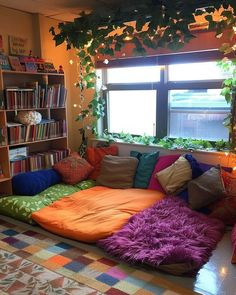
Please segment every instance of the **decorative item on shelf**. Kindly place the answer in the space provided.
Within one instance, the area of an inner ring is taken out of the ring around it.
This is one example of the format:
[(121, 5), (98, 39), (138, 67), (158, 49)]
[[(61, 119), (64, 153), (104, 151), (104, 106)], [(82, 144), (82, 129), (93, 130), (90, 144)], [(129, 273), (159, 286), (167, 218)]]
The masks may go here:
[(9, 61), (7, 56), (1, 53), (0, 56), (0, 69), (5, 70), (11, 70), (11, 65), (10, 67)]
[(45, 72), (45, 67), (44, 63), (45, 63), (44, 59), (37, 57), (35, 57), (34, 60), (35, 63), (37, 68), (37, 72)]
[(35, 125), (40, 123), (42, 119), (42, 115), (39, 112), (35, 111), (19, 111), (15, 118), (15, 121), (25, 125)]
[(60, 64), (58, 71), (58, 73), (63, 74), (64, 74), (63, 66), (61, 65)]
[(44, 63), (44, 69), (46, 73), (57, 73), (57, 70), (55, 68), (53, 63), (51, 62), (53, 61), (46, 60)]
[(24, 70), (21, 64), (18, 56), (9, 56), (8, 59), (9, 57), (9, 62), (12, 70), (15, 71), (24, 71)]

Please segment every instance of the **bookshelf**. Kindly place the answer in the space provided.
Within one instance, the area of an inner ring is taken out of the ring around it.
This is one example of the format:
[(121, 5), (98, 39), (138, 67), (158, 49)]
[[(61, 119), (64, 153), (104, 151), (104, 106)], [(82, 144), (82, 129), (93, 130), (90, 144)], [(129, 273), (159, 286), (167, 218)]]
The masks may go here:
[[(65, 79), (64, 74), (54, 73), (35, 73), (18, 71), (0, 70), (0, 196), (8, 195), (12, 195), (12, 177), (18, 173), (28, 171), (33, 171), (48, 168), (53, 164), (62, 158), (67, 156), (68, 152), (67, 122), (66, 99), (67, 91), (65, 87)], [(21, 112), (27, 111), (34, 111), (38, 112), (42, 115), (42, 119), (40, 123), (35, 125), (28, 125), (15, 122), (15, 118)], [(16, 154), (24, 151), (24, 156)]]

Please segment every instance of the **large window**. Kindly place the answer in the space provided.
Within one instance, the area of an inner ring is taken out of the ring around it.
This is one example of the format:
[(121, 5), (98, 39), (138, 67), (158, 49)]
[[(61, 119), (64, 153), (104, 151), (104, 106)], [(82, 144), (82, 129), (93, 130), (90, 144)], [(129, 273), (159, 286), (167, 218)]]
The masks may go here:
[(138, 135), (148, 134), (160, 138), (166, 136), (174, 138), (180, 137), (185, 138), (203, 139), (214, 141), (222, 139), (228, 141), (228, 130), (223, 125), (223, 121), (230, 111), (230, 107), (226, 102), (223, 96), (220, 95), (222, 82), (225, 77), (215, 62), (194, 62), (196, 63), (176, 64), (172, 64), (160, 66), (110, 68), (103, 70), (104, 78), (103, 80), (107, 87), (107, 106), (106, 127), (108, 132), (115, 133), (123, 132)]

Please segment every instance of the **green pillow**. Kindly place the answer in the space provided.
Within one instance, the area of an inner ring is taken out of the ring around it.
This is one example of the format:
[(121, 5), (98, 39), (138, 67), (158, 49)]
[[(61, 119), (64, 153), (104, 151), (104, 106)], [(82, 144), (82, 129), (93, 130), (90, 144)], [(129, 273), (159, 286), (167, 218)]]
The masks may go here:
[(159, 156), (159, 152), (146, 153), (142, 153), (135, 151), (131, 151), (129, 156), (136, 157), (139, 161), (139, 163), (137, 168), (136, 171), (134, 182), (134, 187), (137, 188), (147, 188), (149, 184), (152, 174), (153, 171)]

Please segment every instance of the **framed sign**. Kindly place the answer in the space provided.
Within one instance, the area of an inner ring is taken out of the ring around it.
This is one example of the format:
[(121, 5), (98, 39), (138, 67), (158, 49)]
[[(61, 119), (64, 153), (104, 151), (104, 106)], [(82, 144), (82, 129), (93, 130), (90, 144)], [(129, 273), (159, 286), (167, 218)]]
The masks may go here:
[(28, 51), (28, 47), (27, 46), (28, 40), (27, 38), (23, 38), (14, 36), (9, 36), (9, 50), (11, 55), (27, 55)]

